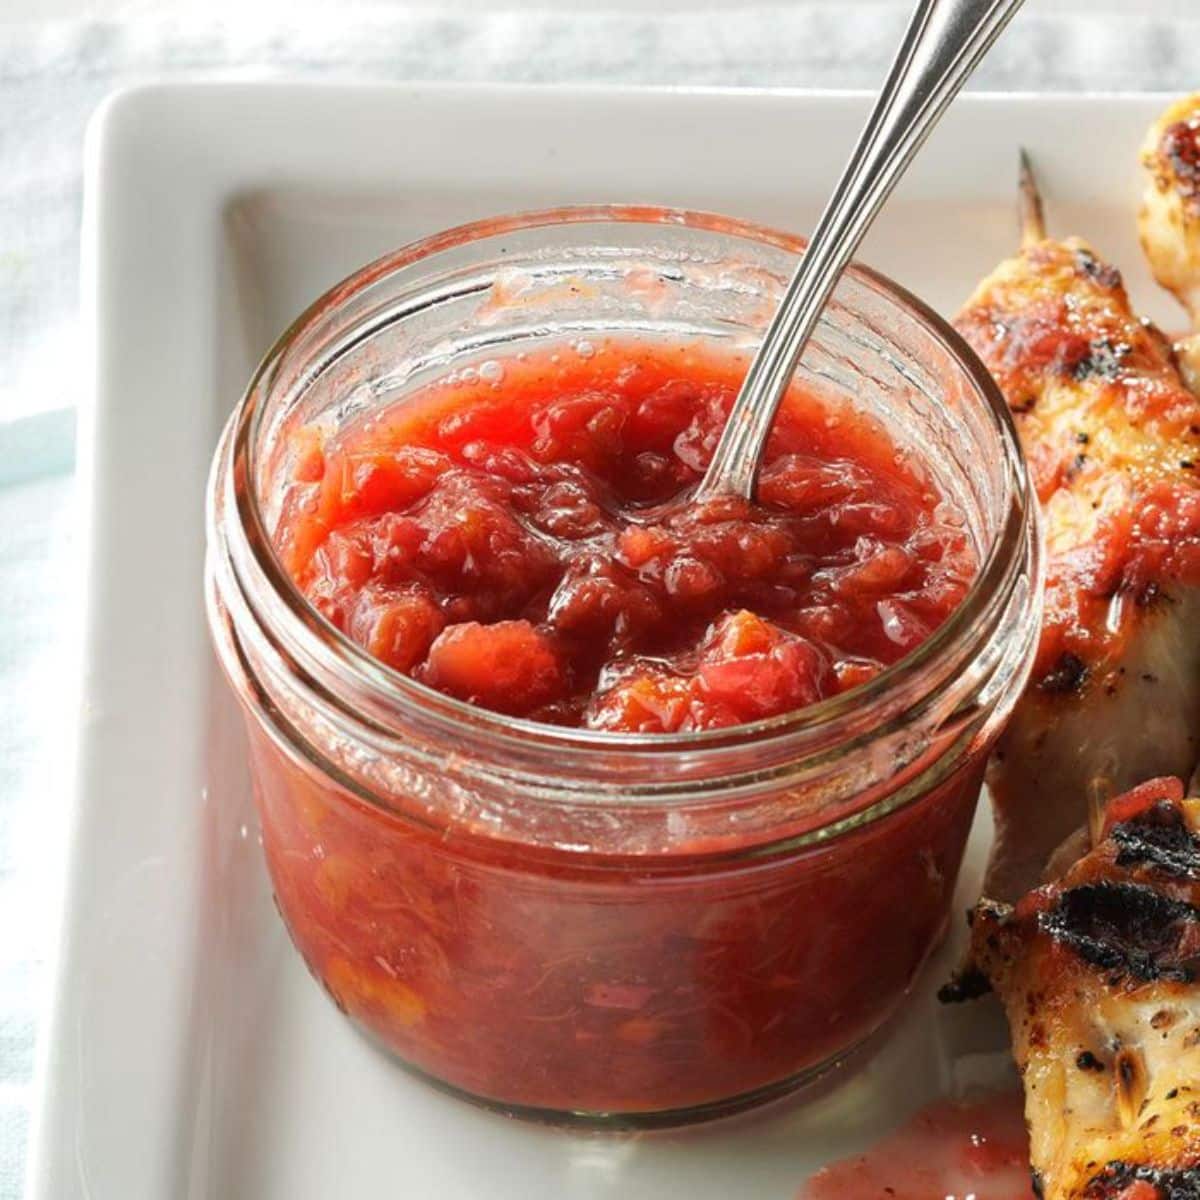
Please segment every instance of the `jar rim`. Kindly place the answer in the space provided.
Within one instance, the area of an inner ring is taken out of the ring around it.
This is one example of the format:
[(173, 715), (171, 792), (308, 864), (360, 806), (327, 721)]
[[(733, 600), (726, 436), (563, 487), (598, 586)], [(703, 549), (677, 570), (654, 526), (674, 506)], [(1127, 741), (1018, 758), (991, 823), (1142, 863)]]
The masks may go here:
[[(866, 683), (797, 710), (725, 728), (671, 733), (628, 733), (555, 725), (503, 714), (450, 697), (382, 663), (335, 626), (309, 602), (279, 558), (254, 483), (258, 476), (258, 446), (263, 417), (262, 392), (295, 344), (329, 312), (394, 273), (444, 252), (492, 237), (541, 228), (593, 223), (677, 226), (735, 237), (800, 255), (808, 240), (771, 227), (704, 211), (646, 205), (579, 204), (523, 212), (466, 223), (410, 243), (371, 262), (332, 287), (305, 309), (273, 344), (256, 369), (225, 433), (231, 506), (238, 515), (237, 532), (255, 570), (280, 601), (290, 634), (312, 659), (350, 675), (386, 705), (511, 744), (597, 756), (623, 753), (656, 755), (713, 750), (800, 735), (817, 737), (851, 715), (874, 709), (919, 678), (996, 606), (996, 597), (1012, 589), (1020, 571), (1034, 514), (1031, 485), (1011, 414), (997, 384), (962, 336), (924, 301), (874, 269), (854, 262), (846, 272), (918, 321), (933, 336), (984, 403), (1002, 447), (1009, 504), (962, 601), (924, 642)], [(221, 450), (211, 480), (210, 521), (216, 506)]]

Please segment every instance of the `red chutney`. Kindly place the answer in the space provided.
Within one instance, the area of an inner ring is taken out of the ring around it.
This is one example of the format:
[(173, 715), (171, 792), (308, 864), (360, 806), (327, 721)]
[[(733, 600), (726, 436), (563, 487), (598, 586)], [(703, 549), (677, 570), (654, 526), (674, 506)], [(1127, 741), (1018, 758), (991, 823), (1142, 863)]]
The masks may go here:
[[(721, 727), (799, 707), (865, 680), (925, 638), (959, 600), (975, 567), (960, 529), (939, 519), (937, 498), (875, 426), (797, 393), (784, 406), (763, 475), (761, 508), (733, 502), (697, 511), (681, 501), (702, 470), (746, 362), (695, 347), (605, 342), (506, 361), (438, 384), (326, 441), (311, 430), (300, 433), (278, 529), (280, 552), (306, 594), (335, 623), (386, 663), (452, 695), (511, 714), (620, 732)], [(467, 1094), (516, 1110), (607, 1119), (709, 1115), (780, 1092), (873, 1032), (894, 1008), (943, 928), (988, 748), (958, 754), (911, 804), (843, 835), (798, 848), (781, 835), (766, 847), (722, 822), (722, 846), (673, 832), (674, 811), (641, 810), (657, 833), (634, 851), (591, 848), (586, 830), (570, 825), (532, 845), (499, 826), (440, 814), (438, 788), (452, 805), (455, 783), (413, 772), (368, 802), (249, 723), (264, 846), (280, 910), (303, 957), (340, 1007), (406, 1063)], [(791, 793), (768, 794), (763, 799), (785, 815)], [(674, 515), (654, 517), (647, 507), (679, 499)], [(897, 789), (919, 770), (880, 773)]]
[(871, 1034), (893, 1011), (943, 929), (981, 780), (986, 747), (903, 811), (822, 845), (755, 858), (698, 862), (685, 852), (643, 860), (580, 852), (553, 854), (462, 832), (431, 829), (367, 804), (287, 756), (257, 727), (251, 726), (251, 749), (265, 851), (280, 912), (311, 971), (341, 1008), (401, 1060), (473, 1097), (546, 1114), (689, 1114), (754, 1102), (829, 1062)]
[(746, 367), (745, 358), (684, 345), (606, 340), (486, 365), (438, 383), (326, 441), (305, 430), (277, 540), (303, 592), (331, 621), (383, 662), (459, 699), (534, 720), (623, 732), (668, 732), (734, 725), (787, 712), (863, 683), (926, 639), (961, 599), (976, 566), (963, 530), (939, 518), (939, 495), (906, 465), (884, 433), (865, 417), (795, 392), (777, 418), (754, 504), (732, 499), (701, 505), (689, 503)]

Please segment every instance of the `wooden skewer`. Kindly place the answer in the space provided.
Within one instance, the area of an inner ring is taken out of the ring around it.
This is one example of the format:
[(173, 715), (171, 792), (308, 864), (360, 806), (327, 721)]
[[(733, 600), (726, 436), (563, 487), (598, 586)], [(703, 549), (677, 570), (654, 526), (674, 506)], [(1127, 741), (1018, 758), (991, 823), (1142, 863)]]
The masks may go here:
[(1018, 213), (1020, 232), (1020, 243), (1022, 248), (1026, 248), (1046, 237), (1046, 231), (1042, 199), (1030, 158), (1025, 149), (1021, 148), (1019, 158)]
[[(1042, 197), (1028, 152), (1022, 146), (1019, 151), (1017, 210), (1021, 250), (1026, 249), (1047, 238)], [(1096, 780), (1088, 791), (1088, 823), (1086, 831), (1081, 829), (1064, 844), (1054, 856), (1066, 855), (1063, 861), (1064, 868), (1084, 854), (1099, 841), (1107, 802), (1113, 794), (1106, 781)]]

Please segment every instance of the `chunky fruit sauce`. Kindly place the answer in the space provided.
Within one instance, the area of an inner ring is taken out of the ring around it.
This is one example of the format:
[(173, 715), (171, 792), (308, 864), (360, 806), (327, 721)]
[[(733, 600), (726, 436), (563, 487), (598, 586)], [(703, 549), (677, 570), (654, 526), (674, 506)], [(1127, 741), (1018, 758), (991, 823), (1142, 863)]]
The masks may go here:
[(305, 429), (277, 538), (288, 566), (310, 600), (336, 625), (384, 663), (452, 696), (511, 715), (612, 731), (673, 732), (733, 725), (788, 712), (865, 682), (926, 639), (962, 598), (976, 565), (960, 521), (871, 420), (799, 393), (790, 396), (775, 424), (754, 505), (737, 499), (690, 503), (745, 369), (746, 359), (696, 347), (608, 340), (561, 347), (460, 372), (325, 440)]
[[(728, 726), (795, 709), (866, 681), (927, 637), (959, 601), (976, 565), (959, 520), (875, 424), (800, 393), (788, 397), (772, 439), (757, 503), (688, 504), (747, 363), (694, 346), (608, 341), (567, 345), (461, 372), (329, 434), (308, 426), (289, 443), (277, 546), (299, 586), (329, 619), (383, 662), (449, 695), (511, 715), (612, 731), (672, 731)], [(619, 853), (590, 847), (585, 825), (532, 847), (504, 827), (446, 815), (462, 785), (407, 765), (369, 804), (340, 782), (362, 763), (322, 773), (251, 722), (257, 798), (277, 903), (304, 958), (340, 1007), (407, 1063), (477, 1098), (557, 1114), (693, 1114), (778, 1091), (867, 1036), (893, 1009), (943, 928), (988, 748), (957, 757), (930, 789), (881, 819), (812, 845), (739, 846), (736, 826), (722, 854), (687, 838), (687, 812), (663, 811), (662, 842)], [(917, 772), (865, 785), (864, 804)], [(790, 792), (765, 799), (786, 812)]]
[(780, 1086), (843, 1053), (877, 1028), (896, 1006), (943, 929), (981, 780), (986, 746), (910, 806), (854, 832), (808, 848), (700, 865), (684, 850), (645, 861), (579, 850), (554, 854), (456, 829), (433, 829), (364, 803), (289, 756), (254, 726), (251, 743), (263, 842), (280, 911), (301, 954), (338, 1006), (403, 1061), (470, 1095), (508, 1106), (559, 1113), (648, 1114), (704, 1109)]

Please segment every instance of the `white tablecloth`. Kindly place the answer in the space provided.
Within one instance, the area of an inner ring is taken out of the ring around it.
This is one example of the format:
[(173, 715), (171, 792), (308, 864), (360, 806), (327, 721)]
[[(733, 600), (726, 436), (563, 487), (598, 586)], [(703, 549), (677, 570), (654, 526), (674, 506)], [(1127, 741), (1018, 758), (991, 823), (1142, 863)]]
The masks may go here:
[[(77, 666), (78, 581), (71, 506), (73, 448), (71, 410), (88, 385), (76, 320), (81, 137), (87, 116), (104, 94), (123, 84), (164, 77), (514, 80), (866, 87), (877, 84), (904, 17), (898, 3), (700, 4), (691, 12), (678, 0), (656, 16), (620, 0), (610, 13), (573, 0), (571, 9), (503, 10), (503, 0), (477, 0), (438, 12), (357, 2), (299, 14), (294, 6), (255, 18), (253, 4), (240, 4), (236, 16), (142, 16), (134, 20), (84, 20), (0, 26), (0, 1110), (0, 1200), (20, 1198), (35, 1070), (35, 1044), (56, 928), (69, 780), (72, 715), (61, 704)], [(975, 86), (994, 89), (1183, 90), (1200, 87), (1200, 16), (1171, 0), (1101, 0), (1093, 6), (1031, 0), (978, 76)]]

